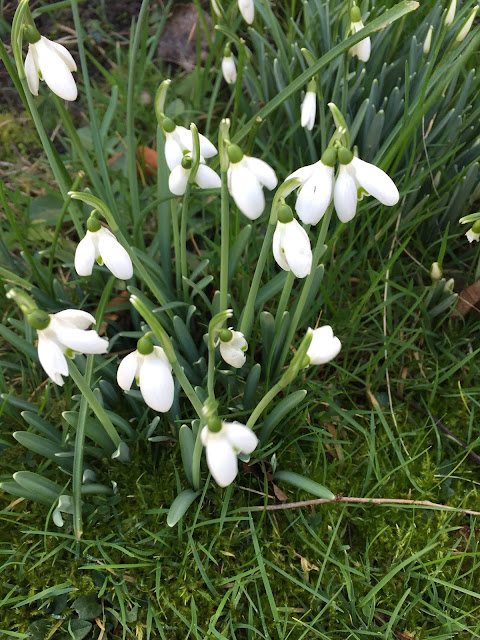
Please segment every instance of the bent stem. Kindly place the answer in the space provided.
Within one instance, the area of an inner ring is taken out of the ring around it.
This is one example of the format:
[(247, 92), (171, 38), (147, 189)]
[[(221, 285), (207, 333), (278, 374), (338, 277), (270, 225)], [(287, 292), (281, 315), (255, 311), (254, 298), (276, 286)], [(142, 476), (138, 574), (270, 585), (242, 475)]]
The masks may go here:
[(223, 311), (227, 309), (228, 303), (228, 272), (229, 250), (229, 196), (227, 179), (227, 175), (226, 171), (221, 171), (221, 252), (220, 275), (220, 298), (219, 311)]
[(187, 301), (188, 293), (188, 285), (187, 281), (188, 277), (187, 266), (187, 250), (186, 246), (187, 228), (189, 203), (192, 185), (188, 181), (183, 198), (181, 214), (180, 239), (180, 256), (176, 256), (176, 262), (179, 258), (183, 291), (185, 301)]

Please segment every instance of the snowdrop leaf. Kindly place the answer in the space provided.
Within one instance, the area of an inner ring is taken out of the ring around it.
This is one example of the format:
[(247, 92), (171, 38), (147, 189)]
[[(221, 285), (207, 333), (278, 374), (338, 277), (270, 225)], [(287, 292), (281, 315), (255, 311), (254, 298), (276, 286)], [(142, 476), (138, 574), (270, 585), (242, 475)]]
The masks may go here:
[(283, 481), (309, 493), (317, 497), (332, 500), (336, 497), (332, 492), (322, 485), (295, 472), (283, 471), (279, 471), (274, 474), (274, 481)]
[(191, 489), (186, 489), (179, 494), (175, 499), (172, 504), (167, 515), (167, 522), (168, 526), (173, 527), (181, 519), (195, 499), (201, 494), (201, 491), (195, 491)]
[(262, 427), (259, 437), (262, 443), (266, 443), (271, 433), (278, 423), (293, 409), (304, 399), (307, 393), (306, 390), (298, 390), (280, 401), (267, 417)]

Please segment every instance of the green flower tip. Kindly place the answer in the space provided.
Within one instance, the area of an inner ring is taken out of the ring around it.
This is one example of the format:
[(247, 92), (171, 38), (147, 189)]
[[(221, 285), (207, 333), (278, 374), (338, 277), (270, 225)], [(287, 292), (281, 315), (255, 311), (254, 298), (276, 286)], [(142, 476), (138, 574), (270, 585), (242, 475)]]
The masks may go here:
[(360, 22), (361, 20), (361, 12), (358, 6), (353, 6), (350, 11), (350, 16), (351, 22)]
[(340, 163), (341, 164), (345, 165), (350, 164), (353, 158), (353, 154), (350, 150), (345, 147), (341, 147), (338, 151), (338, 159)]
[(176, 124), (169, 118), (165, 117), (162, 121), (161, 125), (163, 129), (166, 133), (171, 133), (175, 130), (176, 126)]
[(88, 219), (86, 225), (88, 231), (93, 232), (98, 232), (102, 226), (100, 222), (95, 215), (92, 214)]
[(229, 145), (227, 151), (230, 162), (235, 164), (241, 161), (244, 155), (243, 152), (239, 146), (234, 144), (230, 144), (232, 145)]
[(337, 158), (337, 150), (332, 147), (328, 147), (322, 155), (321, 160), (322, 164), (331, 167), (335, 166)]
[(193, 161), (191, 157), (192, 156), (186, 155), (182, 158), (181, 164), (182, 168), (187, 170), (191, 169), (193, 162)]
[(230, 46), (229, 44), (225, 46), (224, 51), (224, 57), (228, 58), (232, 56)]
[(40, 41), (41, 37), (40, 33), (38, 31), (32, 23), (24, 28), (25, 37), (30, 44), (34, 44)]
[(218, 433), (222, 428), (222, 423), (220, 419), (216, 414), (215, 416), (211, 416), (207, 421), (207, 425), (210, 432)]
[(279, 207), (277, 216), (279, 222), (285, 224), (291, 222), (294, 218), (292, 210), (287, 204), (283, 204)]
[(480, 220), (478, 220), (473, 224), (472, 229), (472, 231), (475, 233), (480, 233)]
[(228, 342), (232, 340), (233, 334), (231, 330), (223, 328), (219, 332), (219, 337), (222, 342)]
[(42, 330), (48, 327), (51, 320), (49, 314), (39, 309), (36, 309), (27, 314), (26, 317), (28, 322), (31, 327), (37, 330)]
[(142, 355), (148, 355), (152, 353), (154, 349), (153, 344), (151, 340), (148, 336), (144, 336), (138, 340), (137, 345), (137, 351)]

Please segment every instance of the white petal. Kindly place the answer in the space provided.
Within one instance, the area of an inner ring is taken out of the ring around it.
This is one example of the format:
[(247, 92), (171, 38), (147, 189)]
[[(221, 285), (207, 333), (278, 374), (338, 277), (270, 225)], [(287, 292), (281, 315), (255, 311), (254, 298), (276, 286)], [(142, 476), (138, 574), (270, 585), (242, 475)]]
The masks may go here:
[(130, 389), (135, 378), (136, 377), (139, 364), (143, 359), (137, 350), (135, 350), (126, 356), (121, 362), (117, 371), (117, 383), (122, 389), (126, 391)]
[(243, 18), (248, 24), (252, 24), (254, 19), (254, 0), (238, 0), (238, 6)]
[(77, 88), (71, 72), (67, 65), (57, 51), (46, 38), (42, 37), (40, 41), (35, 44), (39, 69), (40, 69), (43, 78), (50, 89), (61, 98), (65, 100), (72, 101), (76, 99), (77, 95)]
[(301, 126), (305, 127), (309, 130), (312, 130), (315, 121), (316, 111), (316, 92), (307, 91), (301, 107)]
[(223, 76), (225, 80), (228, 84), (234, 84), (237, 78), (237, 74), (235, 62), (232, 55), (223, 58), (221, 67)]
[(169, 188), (171, 192), (175, 195), (180, 196), (184, 194), (186, 189), (187, 184), (190, 173), (190, 170), (187, 170), (182, 167), (180, 163), (175, 167), (174, 167), (169, 177)]
[(252, 453), (258, 444), (258, 439), (253, 430), (238, 422), (233, 422), (231, 423), (223, 422), (221, 433), (225, 432), (228, 439), (233, 446), (240, 452), (247, 454)]
[(68, 69), (72, 72), (77, 71), (77, 66), (72, 56), (68, 50), (62, 45), (54, 41), (48, 40), (49, 46), (54, 48), (57, 53), (65, 63)]
[(65, 325), (60, 325), (54, 329), (59, 342), (66, 347), (80, 353), (89, 354), (101, 354), (106, 353), (108, 346), (108, 341), (99, 337), (96, 331), (92, 330), (85, 331)]
[(313, 331), (312, 341), (307, 351), (311, 364), (320, 365), (328, 362), (337, 356), (341, 349), (341, 344), (339, 339), (334, 336), (332, 328), (327, 325)]
[(366, 62), (369, 60), (371, 52), (371, 41), (369, 36), (360, 41), (356, 46), (356, 54), (360, 61)]
[(240, 211), (251, 220), (257, 219), (262, 213), (265, 207), (265, 201), (263, 191), (261, 186), (255, 175), (246, 167), (241, 165), (241, 163), (237, 163), (230, 166), (228, 173), (229, 191)]
[(25, 73), (29, 89), (33, 96), (37, 96), (39, 87), (39, 78), (38, 69), (36, 63), (34, 49), (33, 45), (29, 44), (28, 52), (25, 61)]
[(78, 244), (75, 254), (74, 262), (75, 270), (79, 276), (87, 276), (91, 275), (95, 261), (96, 256), (97, 258), (96, 247), (92, 241), (91, 234), (88, 230), (83, 239)]
[(314, 165), (315, 169), (309, 178), (300, 189), (295, 206), (295, 209), (299, 217), (304, 224), (317, 224), (325, 213), (332, 200), (334, 181), (334, 168), (325, 165), (320, 161)]
[(393, 180), (383, 171), (379, 168), (358, 158), (354, 157), (351, 164), (355, 172), (355, 177), (358, 182), (367, 192), (385, 205), (390, 206), (396, 205), (399, 200), (399, 192)]
[(99, 252), (106, 266), (114, 276), (122, 280), (129, 280), (133, 275), (133, 266), (130, 258), (125, 248), (121, 245), (110, 231), (102, 227), (97, 233), (98, 239), (98, 244)]
[[(176, 126), (175, 132), (181, 145), (186, 149), (193, 152), (193, 139), (191, 130), (181, 126)], [(217, 150), (213, 144), (203, 135), (199, 134), (200, 153), (205, 158), (209, 158), (214, 156), (217, 154)]]
[(209, 469), (213, 477), (219, 486), (225, 487), (232, 483), (238, 472), (238, 465), (237, 456), (231, 444), (222, 434), (223, 429), (221, 432), (215, 434), (209, 433), (206, 445), (206, 456)]
[(168, 359), (162, 347), (156, 346), (153, 347), (154, 350), (155, 358), (162, 361), (168, 368), (171, 372), (172, 366), (168, 360)]
[(272, 248), (274, 257), (276, 262), (282, 269), (286, 271), (290, 271), (290, 267), (285, 257), (284, 252), (282, 248), (283, 242), (283, 234), (285, 225), (279, 222), (278, 222), (275, 230), (272, 242)]
[(70, 323), (75, 328), (84, 330), (86, 329), (95, 322), (95, 318), (89, 313), (85, 311), (73, 309), (68, 309), (51, 315), (51, 324), (49, 328), (58, 326), (58, 321)]
[(174, 398), (174, 383), (172, 374), (168, 365), (153, 352), (152, 354), (145, 356), (139, 374), (139, 385), (145, 403), (153, 409), (157, 411), (165, 413), (171, 408)]
[(195, 179), (195, 183), (201, 188), (207, 189), (212, 188), (221, 188), (221, 180), (219, 176), (209, 167), (201, 163), (198, 168), (197, 173)]
[(355, 180), (346, 167), (346, 165), (340, 165), (339, 174), (335, 183), (334, 192), (334, 203), (337, 214), (340, 220), (345, 223), (353, 219), (356, 213), (357, 201), (357, 186)]
[(51, 380), (61, 387), (64, 383), (62, 375), (68, 376), (68, 367), (66, 359), (60, 347), (55, 341), (48, 338), (43, 335), (43, 331), (39, 330), (38, 333), (38, 356), (41, 365)]
[(285, 181), (295, 178), (300, 179), (303, 183), (309, 179), (314, 172), (318, 164), (322, 161), (317, 161), (319, 162), (313, 164), (302, 167), (298, 169), (285, 178)]
[(278, 181), (275, 172), (272, 167), (262, 160), (252, 157), (244, 156), (242, 162), (256, 177), (262, 186), (264, 186), (270, 190), (274, 189), (277, 185)]
[(236, 368), (241, 368), (245, 364), (246, 358), (244, 351), (239, 348), (233, 343), (233, 339), (228, 342), (224, 342), (220, 341), (220, 352), (222, 357), (225, 362)]
[(297, 278), (303, 278), (310, 274), (312, 265), (312, 254), (309, 237), (306, 232), (295, 219), (285, 225), (286, 228), (284, 234), (283, 246), (286, 259), (290, 268)]
[(475, 241), (478, 242), (480, 239), (480, 234), (473, 231), (473, 229), (470, 229), (470, 230), (465, 233), (467, 234), (465, 234), (469, 242), (471, 243)]
[(166, 133), (166, 138), (164, 150), (167, 165), (171, 172), (177, 166), (181, 164), (183, 157), (182, 149), (171, 133)]

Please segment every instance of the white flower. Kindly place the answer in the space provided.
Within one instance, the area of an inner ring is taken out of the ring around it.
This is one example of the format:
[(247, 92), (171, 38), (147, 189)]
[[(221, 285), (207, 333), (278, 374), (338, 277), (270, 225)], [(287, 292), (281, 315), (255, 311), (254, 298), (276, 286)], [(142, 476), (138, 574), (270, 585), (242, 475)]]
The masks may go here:
[(317, 100), (315, 91), (307, 91), (303, 100), (301, 108), (301, 126), (305, 127), (309, 130), (312, 130), (315, 121), (316, 113)]
[(262, 187), (264, 186), (271, 190), (277, 186), (277, 178), (274, 170), (265, 162), (259, 159), (244, 155), (240, 148), (235, 145), (229, 145), (228, 150), (230, 164), (227, 172), (228, 186), (229, 191), (240, 211), (251, 220), (257, 219), (265, 209), (265, 200)]
[(25, 61), (25, 74), (30, 91), (34, 96), (38, 96), (39, 82), (40, 76), (52, 91), (61, 98), (70, 102), (77, 98), (77, 88), (71, 72), (77, 69), (74, 59), (65, 47), (42, 36), (37, 42), (29, 44), (28, 52)]
[(471, 11), (468, 17), (463, 26), (455, 38), (455, 42), (458, 43), (462, 42), (468, 34), (473, 24), (476, 15), (478, 10), (478, 4)]
[(296, 277), (303, 278), (310, 274), (312, 266), (312, 254), (310, 242), (308, 235), (298, 222), (292, 217), (290, 221), (282, 222), (280, 213), (279, 218), (273, 237), (272, 246), (274, 257), (278, 265), (283, 269), (287, 271), (292, 271)]
[(227, 48), (226, 48), (221, 67), (223, 76), (225, 80), (228, 84), (235, 84), (237, 77), (237, 73), (235, 61), (228, 48), (228, 56), (227, 53)]
[[(147, 354), (142, 354), (138, 349), (126, 356), (119, 365), (117, 372), (117, 381), (120, 387), (126, 391), (130, 389), (135, 378), (145, 403), (154, 410), (165, 413), (171, 408), (174, 398), (174, 384), (173, 377), (171, 372), (172, 368), (162, 348), (158, 346), (154, 346), (150, 344), (153, 350)], [(139, 344), (144, 340), (150, 340), (147, 338), (141, 338)], [(137, 345), (141, 348), (141, 344)]]
[(433, 31), (433, 25), (430, 25), (423, 45), (423, 53), (427, 56), (429, 52), (431, 47)]
[(238, 0), (238, 6), (243, 18), (248, 24), (252, 24), (254, 19), (254, 0)]
[(325, 364), (337, 356), (341, 349), (341, 343), (339, 339), (335, 337), (331, 326), (327, 325), (313, 330), (313, 335), (311, 343), (307, 351), (307, 355), (310, 360), (310, 364), (316, 365)]
[(299, 178), (302, 182), (300, 186), (295, 206), (295, 210), (303, 223), (316, 225), (324, 215), (332, 200), (334, 183), (334, 167), (336, 160), (336, 152), (332, 149), (327, 149), (319, 162), (301, 168), (289, 175), (286, 179)]
[(349, 222), (356, 214), (358, 187), (362, 187), (365, 191), (387, 206), (394, 206), (399, 201), (399, 192), (391, 178), (383, 171), (374, 165), (366, 162), (354, 156), (349, 150), (342, 148), (339, 152), (340, 167), (334, 190), (334, 202), (337, 215), (342, 222)]
[(455, 16), (456, 10), (457, 0), (451, 0), (451, 2), (448, 9), (445, 17), (444, 24), (446, 27), (450, 26), (453, 22)]
[[(349, 49), (349, 53), (353, 56), (357, 56), (359, 60), (366, 62), (369, 60), (371, 49), (371, 42), (370, 37), (366, 37)], [(350, 12), (350, 20), (351, 18), (350, 30), (352, 33), (356, 33), (363, 29), (364, 25), (361, 19), (361, 14), (358, 7), (354, 6)]]
[(113, 275), (118, 278), (124, 280), (130, 279), (133, 275), (133, 268), (131, 260), (127, 252), (110, 231), (104, 227), (100, 227), (97, 231), (93, 231), (87, 230), (85, 237), (81, 240), (76, 249), (74, 262), (76, 271), (79, 276), (86, 276), (91, 275), (95, 261), (100, 258)]
[(480, 239), (480, 234), (479, 232), (475, 232), (472, 227), (471, 229), (467, 231), (465, 235), (470, 243), (474, 242), (474, 241), (478, 242)]
[[(186, 188), (191, 171), (191, 158), (187, 154), (182, 160), (182, 162), (173, 169), (169, 177), (169, 188), (172, 193), (179, 196), (185, 193)], [(219, 188), (221, 185), (220, 177), (212, 169), (205, 165), (204, 159), (200, 157), (200, 161), (195, 178), (195, 184), (200, 188), (206, 189), (211, 188)]]
[[(193, 136), (191, 131), (182, 126), (177, 126), (170, 118), (165, 118), (162, 123), (162, 127), (165, 133), (166, 138), (165, 145), (165, 154), (167, 165), (171, 171), (182, 162), (185, 153), (193, 153)], [(216, 155), (217, 151), (213, 144), (203, 135), (199, 133), (200, 153), (203, 158), (209, 158)]]
[(241, 423), (235, 422), (221, 422), (222, 426), (219, 432), (210, 431), (206, 425), (201, 432), (201, 440), (206, 449), (207, 464), (212, 475), (219, 486), (225, 487), (232, 483), (238, 472), (238, 466), (237, 453), (251, 454), (258, 444), (258, 439), (252, 430)]
[(224, 329), (219, 332), (220, 346), (220, 353), (224, 361), (236, 368), (240, 368), (245, 364), (246, 358), (245, 352), (248, 350), (248, 344), (242, 332), (234, 331), (232, 327), (226, 330)]
[(49, 314), (49, 324), (43, 329), (37, 329), (38, 339), (38, 354), (40, 363), (47, 374), (57, 385), (62, 386), (64, 382), (62, 376), (68, 376), (68, 367), (65, 352), (68, 351), (86, 354), (102, 354), (106, 352), (108, 347), (108, 341), (99, 337), (95, 330), (86, 330), (88, 326), (95, 322), (95, 318), (90, 314), (84, 311), (70, 309), (54, 314)]

